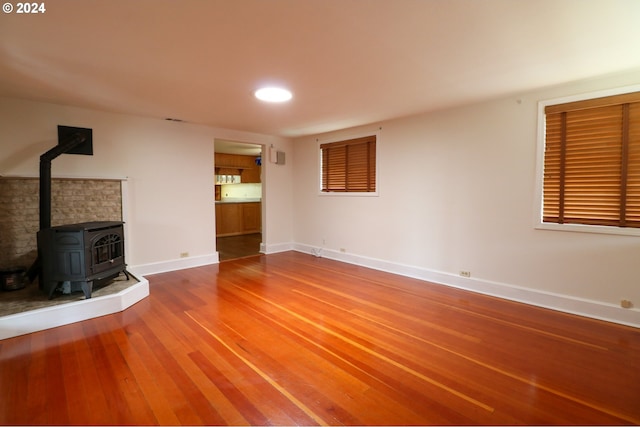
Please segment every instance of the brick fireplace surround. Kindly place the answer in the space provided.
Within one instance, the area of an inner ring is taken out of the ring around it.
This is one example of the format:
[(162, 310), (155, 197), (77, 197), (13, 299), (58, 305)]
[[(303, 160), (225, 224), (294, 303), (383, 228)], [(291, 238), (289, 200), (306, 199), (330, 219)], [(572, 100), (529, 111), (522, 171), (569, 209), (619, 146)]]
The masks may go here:
[[(39, 179), (35, 177), (0, 177), (0, 265), (0, 269), (19, 267), (29, 267), (35, 261), (37, 253), (36, 234), (39, 228)], [(93, 221), (123, 221), (122, 207), (123, 181), (119, 179), (95, 179), (53, 178), (51, 186), (52, 226)], [(0, 339), (6, 338), (106, 314), (122, 310), (148, 295), (148, 282), (142, 278), (136, 278), (141, 286), (132, 291), (127, 290), (110, 297), (117, 300), (110, 303), (104, 300), (108, 297), (96, 298), (0, 317)], [(46, 323), (47, 313), (55, 318), (53, 323)], [(34, 287), (39, 285), (35, 282), (26, 287)], [(0, 304), (2, 304), (3, 291), (0, 295)]]
[[(0, 178), (0, 199), (2, 203), (0, 211), (0, 268), (6, 268), (18, 265), (29, 266), (35, 260), (37, 251), (36, 234), (39, 228), (39, 178)], [(91, 221), (122, 221), (121, 180), (73, 179), (52, 179), (52, 226)]]

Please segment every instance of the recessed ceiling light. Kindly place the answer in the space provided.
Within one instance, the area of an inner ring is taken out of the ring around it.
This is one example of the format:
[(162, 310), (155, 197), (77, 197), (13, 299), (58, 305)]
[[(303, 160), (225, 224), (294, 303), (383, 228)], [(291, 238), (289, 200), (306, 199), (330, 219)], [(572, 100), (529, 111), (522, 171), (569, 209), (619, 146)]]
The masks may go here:
[(274, 87), (267, 87), (256, 90), (253, 94), (259, 99), (266, 102), (272, 102), (276, 103), (281, 102), (286, 102), (292, 98), (292, 93), (288, 90), (282, 88)]

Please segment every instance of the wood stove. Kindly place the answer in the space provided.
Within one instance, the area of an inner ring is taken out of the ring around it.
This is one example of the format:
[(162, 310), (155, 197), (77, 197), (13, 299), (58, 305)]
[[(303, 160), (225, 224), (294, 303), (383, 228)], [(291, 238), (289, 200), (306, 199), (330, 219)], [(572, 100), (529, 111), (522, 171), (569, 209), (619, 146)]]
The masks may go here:
[(58, 144), (40, 156), (40, 230), (37, 235), (38, 247), (38, 257), (26, 274), (31, 282), (38, 276), (40, 287), (51, 299), (55, 290), (60, 289), (65, 293), (82, 290), (87, 298), (91, 298), (94, 281), (112, 278), (123, 272), (128, 279), (124, 255), (124, 234), (122, 221), (97, 221), (51, 227), (51, 161), (63, 154), (93, 155), (93, 145), (92, 129), (58, 125)]
[(86, 298), (91, 298), (94, 280), (105, 280), (116, 276), (123, 272), (128, 279), (124, 254), (124, 234), (122, 221), (97, 221), (83, 223), (63, 225), (40, 230), (37, 235), (38, 241), (39, 257), (41, 264), (40, 287), (51, 299), (55, 290), (60, 289), (65, 293), (82, 290)]

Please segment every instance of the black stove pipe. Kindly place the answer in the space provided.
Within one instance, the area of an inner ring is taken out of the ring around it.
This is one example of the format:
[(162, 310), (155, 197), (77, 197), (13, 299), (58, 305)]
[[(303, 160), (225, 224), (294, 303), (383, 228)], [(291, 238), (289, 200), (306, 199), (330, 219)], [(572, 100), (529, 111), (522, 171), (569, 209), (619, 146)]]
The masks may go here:
[[(62, 154), (71, 153), (77, 147), (91, 139), (91, 135), (86, 133), (87, 130), (78, 128), (78, 132), (68, 134), (69, 138), (64, 141), (59, 140), (59, 144), (40, 156), (39, 191), (39, 229), (43, 230), (51, 227), (51, 161)], [(39, 252), (37, 258), (27, 272), (27, 277), (31, 283), (40, 273), (41, 269), (40, 255)]]
[(40, 230), (51, 227), (51, 161), (59, 156), (68, 152), (86, 141), (87, 137), (77, 132), (70, 140), (63, 142), (41, 155), (40, 159), (39, 190), (39, 210)]

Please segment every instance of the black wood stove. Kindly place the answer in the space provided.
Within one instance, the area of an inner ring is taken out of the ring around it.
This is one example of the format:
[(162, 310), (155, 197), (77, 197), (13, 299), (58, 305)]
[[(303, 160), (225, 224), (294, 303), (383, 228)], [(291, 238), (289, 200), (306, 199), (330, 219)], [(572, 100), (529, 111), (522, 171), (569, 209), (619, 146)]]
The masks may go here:
[(122, 221), (101, 221), (72, 224), (51, 227), (51, 161), (63, 154), (72, 154), (93, 155), (92, 129), (63, 126), (58, 126), (58, 145), (50, 149), (40, 157), (40, 230), (37, 235), (38, 249), (38, 256), (26, 275), (32, 281), (39, 276), (40, 287), (51, 299), (55, 290), (60, 289), (65, 293), (82, 290), (86, 298), (91, 298), (93, 282), (97, 280), (105, 280), (117, 276), (122, 271), (129, 280), (124, 257), (124, 234)]
[(63, 293), (67, 293), (82, 290), (86, 298), (91, 298), (93, 281), (107, 279), (118, 276), (122, 272), (129, 278), (126, 268), (124, 253), (124, 242), (123, 221), (99, 221), (83, 223), (63, 225), (40, 230), (37, 236), (41, 262), (40, 287), (51, 299), (56, 289), (61, 289)]

